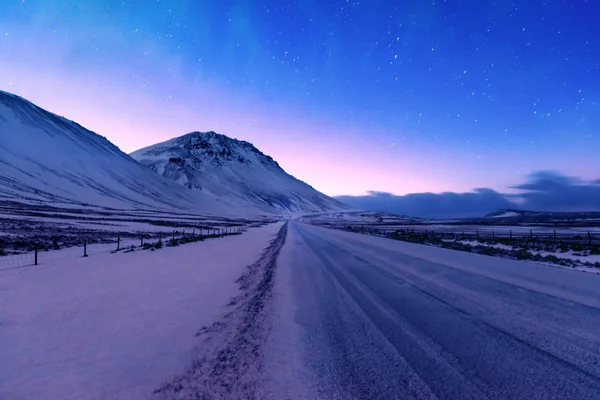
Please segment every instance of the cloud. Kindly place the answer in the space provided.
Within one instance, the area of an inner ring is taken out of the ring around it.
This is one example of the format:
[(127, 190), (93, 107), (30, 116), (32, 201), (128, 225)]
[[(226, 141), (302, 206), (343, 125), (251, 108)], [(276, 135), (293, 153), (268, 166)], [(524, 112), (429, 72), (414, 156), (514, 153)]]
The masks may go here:
[(394, 195), (389, 193), (373, 192), (365, 196), (337, 196), (339, 200), (356, 208), (382, 211), (419, 217), (436, 218), (477, 217), (500, 208), (511, 208), (515, 205), (501, 194), (491, 189), (477, 189), (472, 192), (466, 193), (458, 193), (448, 192), (439, 194), (431, 193), (418, 193), (401, 196)]
[(488, 188), (475, 189), (471, 192), (463, 193), (448, 192), (444, 193), (417, 193), (400, 196), (383, 192), (371, 192), (367, 195), (361, 196), (336, 196), (339, 200), (356, 208), (388, 212), (426, 218), (456, 218), (479, 217), (496, 210), (508, 208), (547, 211), (595, 211), (600, 210), (600, 179), (588, 182), (552, 171), (538, 171), (529, 175), (525, 182), (511, 187), (520, 191), (515, 194), (504, 194)]
[(514, 189), (517, 189), (525, 191), (518, 196), (523, 200), (523, 208), (534, 210), (547, 211), (593, 211), (600, 210), (600, 179), (587, 182), (577, 178), (566, 176), (556, 172), (548, 171), (542, 171), (530, 174), (526, 183), (513, 186)]

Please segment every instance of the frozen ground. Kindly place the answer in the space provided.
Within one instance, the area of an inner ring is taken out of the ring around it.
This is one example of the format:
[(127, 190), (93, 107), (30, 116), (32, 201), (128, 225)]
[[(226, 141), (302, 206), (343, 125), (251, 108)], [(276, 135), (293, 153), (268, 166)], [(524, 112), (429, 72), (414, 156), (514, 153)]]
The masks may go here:
[(512, 231), (513, 235), (529, 236), (530, 230), (541, 235), (552, 235), (555, 231), (559, 235), (584, 235), (588, 232), (600, 234), (600, 220), (596, 218), (577, 218), (557, 220), (542, 219), (538, 220), (532, 219), (523, 221), (499, 218), (483, 218), (475, 220), (432, 220), (413, 218), (406, 216), (370, 211), (356, 211), (352, 212), (333, 212), (317, 214), (301, 218), (300, 221), (322, 226), (336, 227), (351, 226), (358, 226), (367, 228), (391, 230), (400, 229), (410, 229), (420, 231), (428, 230), (440, 233), (445, 232), (462, 232), (474, 235), (477, 231), (484, 234), (494, 232), (499, 235), (508, 235)]
[(600, 321), (600, 276), (526, 262), (486, 256), (291, 222), (249, 229), (249, 233), (154, 251), (99, 255), (64, 265), (24, 268), (0, 273), (0, 400), (45, 399), (150, 399), (161, 400), (233, 399), (513, 399), (530, 398), (595, 399), (600, 391), (600, 342), (596, 331)]
[(529, 221), (518, 225), (516, 220), (510, 224), (498, 225), (494, 222), (499, 218), (489, 218), (487, 223), (479, 225), (472, 221), (468, 224), (452, 221), (447, 222), (420, 220), (409, 221), (404, 217), (372, 212), (352, 212), (350, 213), (325, 213), (313, 216), (307, 216), (299, 220), (312, 225), (373, 235), (383, 236), (393, 239), (436, 246), (494, 256), (525, 260), (531, 260), (542, 263), (569, 267), (587, 272), (600, 273), (600, 226), (594, 219), (563, 219), (554, 227), (547, 218), (536, 222)]
[(225, 311), (224, 307), (239, 290), (235, 281), (260, 254), (281, 227), (281, 222), (260, 228), (253, 228), (243, 235), (233, 236), (149, 252), (136, 252), (121, 254), (100, 254), (93, 257), (73, 259), (59, 265), (0, 271), (0, 400), (41, 399), (47, 400), (90, 399), (141, 399), (188, 368), (203, 342), (194, 335), (204, 325), (209, 325)]
[[(0, 269), (24, 265), (32, 262), (34, 249), (52, 254), (46, 257), (51, 259), (55, 257), (54, 251), (78, 246), (79, 250), (72, 249), (73, 253), (82, 254), (82, 247), (84, 242), (98, 246), (103, 245), (108, 248), (116, 248), (117, 238), (139, 242), (142, 235), (147, 239), (164, 238), (173, 234), (182, 235), (186, 232), (205, 235), (219, 230), (220, 232), (242, 230), (278, 220), (278, 217), (258, 216), (250, 218), (233, 218), (204, 215), (176, 214), (165, 212), (154, 212), (139, 210), (114, 210), (95, 208), (64, 208), (44, 206), (27, 206), (21, 203), (0, 201)], [(21, 255), (27, 261), (23, 264)]]
[[(532, 249), (528, 250), (534, 254), (539, 254), (543, 256), (553, 255), (562, 258), (583, 263), (588, 262), (593, 264), (597, 262), (600, 263), (600, 254), (587, 254), (570, 250), (564, 252), (556, 251), (543, 251)], [(507, 250), (512, 250), (520, 246), (512, 246), (499, 243), (491, 244), (474, 240), (456, 240), (463, 244), (467, 244), (473, 247), (478, 246), (487, 246)], [(444, 240), (447, 242), (452, 242), (448, 240)]]

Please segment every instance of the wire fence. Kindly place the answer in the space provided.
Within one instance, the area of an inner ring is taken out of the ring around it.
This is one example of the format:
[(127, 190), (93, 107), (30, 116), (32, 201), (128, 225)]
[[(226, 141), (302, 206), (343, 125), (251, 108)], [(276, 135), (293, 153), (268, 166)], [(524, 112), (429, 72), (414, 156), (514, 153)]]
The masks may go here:
[(118, 236), (102, 243), (90, 243), (85, 239), (74, 245), (57, 249), (49, 249), (35, 242), (30, 245), (34, 250), (0, 256), (0, 271), (33, 266), (57, 265), (76, 258), (87, 257), (92, 257), (96, 255), (132, 251), (138, 249), (158, 249), (167, 246), (177, 245), (209, 239), (239, 234), (246, 231), (246, 227), (239, 226), (192, 230), (188, 232), (184, 231), (139, 233), (137, 238), (122, 238)]
[[(383, 228), (368, 226), (347, 225), (343, 227), (344, 230), (375, 235), (387, 236), (391, 234), (406, 235), (421, 235), (443, 239), (462, 240), (500, 240), (539, 241), (561, 243), (576, 243), (591, 246), (600, 245), (600, 233), (591, 231), (572, 233), (558, 232), (555, 230), (550, 230), (536, 231), (532, 229), (526, 230), (504, 230), (500, 231), (471, 229), (452, 230), (445, 228), (441, 230), (422, 228)], [(339, 228), (339, 226), (328, 226), (326, 227)]]

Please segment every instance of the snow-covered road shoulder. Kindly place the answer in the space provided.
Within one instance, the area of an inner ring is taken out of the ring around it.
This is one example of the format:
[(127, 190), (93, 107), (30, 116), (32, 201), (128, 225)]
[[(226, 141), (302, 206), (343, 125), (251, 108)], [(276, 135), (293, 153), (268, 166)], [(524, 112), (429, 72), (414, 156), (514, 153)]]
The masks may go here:
[(202, 340), (194, 335), (200, 327), (211, 324), (224, 312), (226, 304), (239, 293), (239, 284), (235, 281), (247, 271), (247, 266), (256, 261), (269, 242), (280, 230), (282, 222), (254, 229), (243, 235), (234, 236), (151, 252), (135, 252), (123, 254), (106, 254), (70, 260), (64, 265), (34, 267), (0, 272), (0, 396), (1, 400), (24, 399), (143, 399), (159, 386), (187, 368), (201, 349)]
[(277, 258), (285, 242), (287, 231), (287, 222), (280, 229), (277, 235), (263, 252), (259, 260), (248, 267), (246, 271), (238, 280), (241, 293), (230, 302), (231, 311), (210, 326), (203, 328), (197, 335), (204, 337), (203, 349), (189, 369), (179, 377), (168, 382), (156, 391), (157, 397), (164, 400), (211, 399), (242, 399), (263, 398), (265, 378), (262, 374), (265, 368), (264, 349), (271, 330), (271, 318), (273, 290), (277, 265)]

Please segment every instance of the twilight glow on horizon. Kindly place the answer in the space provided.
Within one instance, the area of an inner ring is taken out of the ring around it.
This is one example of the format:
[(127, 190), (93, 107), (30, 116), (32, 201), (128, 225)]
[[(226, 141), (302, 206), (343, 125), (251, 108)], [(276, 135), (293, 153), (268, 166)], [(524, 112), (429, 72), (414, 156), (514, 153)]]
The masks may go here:
[(194, 131), (213, 131), (250, 142), (277, 161), (286, 171), (328, 195), (359, 195), (371, 190), (399, 194), (419, 192), (463, 192), (482, 187), (503, 191), (533, 171), (552, 170), (586, 180), (600, 179), (600, 3), (586, 0), (444, 1), (278, 1), (224, 0), (218, 1), (8, 0), (0, 2), (0, 89), (17, 94), (46, 109), (73, 120), (103, 136), (127, 152)]

